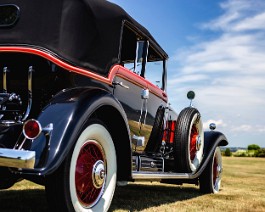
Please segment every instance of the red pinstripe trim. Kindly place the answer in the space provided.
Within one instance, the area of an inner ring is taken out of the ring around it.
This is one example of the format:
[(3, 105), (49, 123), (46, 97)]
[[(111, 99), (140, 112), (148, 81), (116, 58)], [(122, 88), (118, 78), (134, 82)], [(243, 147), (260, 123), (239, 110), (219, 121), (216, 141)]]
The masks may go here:
[(168, 101), (167, 94), (158, 87), (152, 84), (152, 83), (138, 75), (128, 70), (122, 66), (121, 65), (117, 74), (117, 76), (121, 76), (120, 77), (125, 79), (143, 88), (148, 88), (150, 91), (152, 93), (158, 97), (162, 99), (166, 102)]
[(131, 71), (130, 71), (124, 67), (122, 66), (121, 66), (118, 71), (117, 76), (118, 76), (124, 79), (129, 81), (134, 84), (138, 85), (138, 86), (143, 88), (147, 88), (147, 81), (142, 77)]
[(119, 65), (115, 65), (110, 71), (108, 77), (104, 77), (95, 73), (94, 73), (89, 70), (81, 68), (76, 67), (69, 64), (61, 60), (45, 51), (33, 48), (27, 47), (15, 47), (9, 46), (7, 47), (0, 47), (0, 52), (15, 52), (32, 54), (40, 56), (46, 59), (63, 68), (69, 71), (77, 73), (82, 75), (87, 76), (100, 81), (108, 84), (112, 84), (113, 79), (119, 68)]
[(164, 100), (165, 101), (167, 101), (167, 97), (166, 93), (149, 82), (136, 74), (132, 73), (122, 66), (118, 65), (113, 66), (109, 73), (108, 77), (104, 77), (93, 72), (87, 69), (79, 68), (69, 64), (63, 61), (51, 54), (45, 51), (38, 49), (28, 47), (6, 46), (0, 46), (0, 52), (15, 52), (32, 54), (40, 56), (67, 70), (73, 72), (89, 77), (107, 84), (112, 85), (113, 80), (116, 75), (117, 74), (126, 78), (133, 82), (132, 83), (140, 85), (144, 87), (148, 87), (152, 93), (153, 93)]

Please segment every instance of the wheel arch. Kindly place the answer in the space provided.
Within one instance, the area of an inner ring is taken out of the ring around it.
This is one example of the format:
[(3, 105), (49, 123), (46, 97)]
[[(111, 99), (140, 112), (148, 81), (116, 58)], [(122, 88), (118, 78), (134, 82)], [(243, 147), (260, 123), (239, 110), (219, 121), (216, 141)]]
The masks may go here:
[(228, 141), (226, 137), (223, 133), (216, 131), (208, 131), (204, 132), (204, 155), (203, 160), (200, 167), (194, 176), (194, 179), (196, 176), (196, 178), (200, 176), (210, 161), (215, 151), (215, 148), (219, 146), (224, 146), (228, 145)]
[(200, 166), (196, 172), (192, 175), (190, 179), (188, 179), (178, 180), (178, 183), (189, 183), (198, 185), (199, 179), (199, 178), (206, 168), (209, 163), (211, 162), (211, 158), (213, 157), (216, 147), (229, 145), (228, 144), (228, 141), (226, 137), (223, 133), (216, 131), (205, 131), (204, 134), (204, 156)]
[(206, 154), (212, 149), (213, 145), (215, 149), (216, 146), (226, 146), (228, 145), (228, 141), (225, 135), (222, 133), (218, 131), (207, 131), (205, 132), (204, 133), (204, 140), (205, 144), (204, 149), (204, 154)]
[[(34, 141), (31, 150), (36, 152), (38, 156), (38, 163), (34, 169), (18, 171), (27, 179), (27, 177), (34, 179), (34, 176), (43, 176), (53, 174), (61, 165), (66, 157), (70, 152), (83, 128), (88, 124), (89, 120), (96, 118), (102, 121), (109, 131), (113, 139), (117, 154), (118, 175), (119, 179), (131, 179), (131, 150), (129, 133), (129, 129), (125, 112), (123, 108), (119, 102), (109, 91), (96, 88), (89, 88), (76, 88), (67, 90), (60, 93), (52, 99), (50, 103), (42, 112), (38, 118), (38, 120), (43, 126), (47, 126), (47, 124), (52, 123), (54, 127), (51, 138), (49, 142), (49, 150), (44, 147), (45, 140), (43, 138), (39, 138)], [(43, 164), (40, 158), (46, 154)], [(118, 128), (114, 126), (122, 126)], [(115, 124), (112, 123), (114, 119)]]
[[(100, 107), (91, 115), (91, 118), (94, 118), (98, 119), (104, 123), (112, 137), (116, 151), (117, 161), (117, 179), (120, 181), (130, 180), (131, 178), (131, 144), (129, 134), (129, 130), (127, 121), (124, 118), (122, 114), (118, 109), (118, 108), (112, 105), (104, 105)], [(115, 120), (115, 124), (113, 124), (114, 122)]]

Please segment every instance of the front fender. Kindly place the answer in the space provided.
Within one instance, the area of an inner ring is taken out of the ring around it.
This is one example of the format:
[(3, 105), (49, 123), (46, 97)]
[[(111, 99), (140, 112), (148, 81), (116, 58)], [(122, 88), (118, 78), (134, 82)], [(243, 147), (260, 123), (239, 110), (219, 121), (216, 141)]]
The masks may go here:
[(226, 137), (223, 133), (216, 131), (207, 131), (205, 132), (204, 133), (204, 155), (209, 155), (212, 149), (214, 149), (218, 146), (227, 146), (228, 144), (227, 138)]
[(213, 155), (216, 147), (220, 146), (224, 146), (228, 145), (228, 142), (226, 137), (223, 133), (216, 131), (207, 131), (205, 132), (204, 133), (204, 157), (202, 162), (197, 172), (193, 175), (192, 179), (199, 177), (202, 173), (206, 167)]
[(45, 108), (39, 116), (38, 120), (41, 124), (44, 127), (50, 124), (54, 125), (50, 136), (41, 135), (40, 137), (33, 142), (30, 150), (36, 152), (36, 159), (35, 168), (32, 170), (22, 170), (22, 174), (44, 175), (48, 175), (54, 172), (61, 165), (65, 158), (69, 153), (77, 138), (90, 116), (99, 108), (104, 105), (108, 105), (117, 109), (123, 117), (125, 123), (127, 123), (125, 113), (119, 102), (114, 98), (112, 94), (104, 90), (93, 88), (76, 88), (61, 93), (53, 98), (49, 105)]

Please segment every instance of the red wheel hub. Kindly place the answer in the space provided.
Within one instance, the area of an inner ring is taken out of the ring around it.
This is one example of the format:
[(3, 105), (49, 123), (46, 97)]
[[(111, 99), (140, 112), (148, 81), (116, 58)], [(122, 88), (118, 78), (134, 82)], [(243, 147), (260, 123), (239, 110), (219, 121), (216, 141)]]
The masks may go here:
[(215, 183), (217, 179), (217, 178), (219, 175), (218, 164), (216, 156), (214, 159), (213, 168), (213, 176), (212, 174), (213, 178), (213, 183), (215, 186)]
[(77, 195), (78, 198), (83, 207), (88, 208), (92, 207), (96, 204), (103, 194), (106, 176), (105, 173), (105, 163), (103, 150), (101, 146), (97, 142), (93, 141), (87, 141), (82, 147), (78, 156), (76, 165), (75, 178), (75, 183)]
[(196, 155), (196, 153), (198, 149), (198, 142), (201, 142), (197, 140), (199, 140), (199, 133), (197, 127), (194, 125), (193, 125), (191, 130), (190, 139), (190, 160), (193, 161)]

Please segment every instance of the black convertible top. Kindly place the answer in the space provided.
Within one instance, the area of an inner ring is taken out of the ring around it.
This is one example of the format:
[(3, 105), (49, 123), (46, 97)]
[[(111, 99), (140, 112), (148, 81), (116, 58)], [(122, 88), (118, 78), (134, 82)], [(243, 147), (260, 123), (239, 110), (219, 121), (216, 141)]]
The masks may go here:
[(137, 22), (120, 7), (105, 0), (0, 0), (0, 5), (16, 5), (19, 9), (18, 20), (9, 26), (4, 24), (6, 19), (13, 18), (14, 14), (8, 14), (5, 10), (3, 6), (0, 6), (0, 45), (15, 45), (32, 46), (35, 48), (44, 48), (66, 61), (77, 66), (90, 69), (103, 75), (107, 74), (109, 69), (112, 65), (120, 62), (120, 51), (121, 37), (124, 23), (128, 23), (135, 30), (140, 32), (145, 39), (146, 37), (164, 59), (167, 55), (147, 30)]

